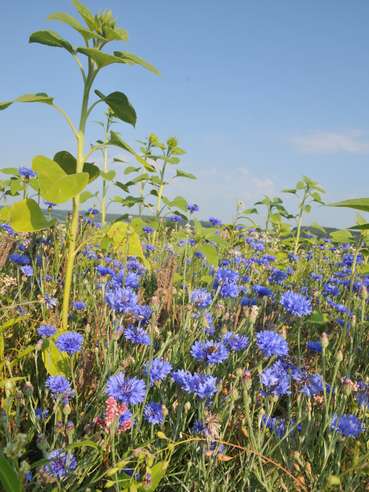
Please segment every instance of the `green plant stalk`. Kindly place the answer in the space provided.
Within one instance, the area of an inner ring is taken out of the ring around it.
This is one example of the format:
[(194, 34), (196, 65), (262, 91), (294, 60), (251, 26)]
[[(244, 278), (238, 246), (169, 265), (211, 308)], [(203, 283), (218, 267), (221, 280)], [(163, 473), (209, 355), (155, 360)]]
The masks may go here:
[[(80, 193), (73, 198), (72, 207), (72, 217), (68, 233), (68, 247), (66, 265), (63, 296), (62, 317), (62, 329), (66, 330), (68, 326), (68, 320), (73, 274), (73, 270), (76, 253), (76, 246), (79, 221)], [(77, 143), (77, 163), (76, 172), (79, 173), (83, 172), (83, 168), (85, 161), (84, 149), (85, 141), (85, 129), (88, 116), (88, 106), (89, 96), (92, 84), (97, 73), (93, 69), (91, 62), (89, 62), (89, 69), (87, 78), (84, 85), (83, 97), (81, 111), (79, 130), (76, 137)]]
[(297, 231), (294, 248), (294, 254), (296, 255), (297, 253), (300, 239), (302, 223), (304, 207), (307, 196), (307, 191), (305, 191), (304, 194), (302, 201), (299, 208), (299, 215), (298, 220)]

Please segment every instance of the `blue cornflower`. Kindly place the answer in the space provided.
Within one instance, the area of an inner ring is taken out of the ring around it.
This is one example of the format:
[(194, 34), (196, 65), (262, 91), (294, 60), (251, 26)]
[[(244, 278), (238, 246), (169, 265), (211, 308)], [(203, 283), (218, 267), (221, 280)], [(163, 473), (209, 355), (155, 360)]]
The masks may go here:
[(96, 270), (99, 275), (104, 276), (102, 277), (109, 275), (113, 275), (114, 273), (114, 271), (109, 267), (102, 265), (98, 265), (97, 267), (96, 265)]
[(83, 336), (76, 332), (72, 331), (68, 331), (61, 334), (57, 339), (55, 343), (57, 347), (61, 352), (65, 352), (69, 355), (75, 354), (80, 351), (83, 343)]
[(231, 332), (226, 332), (223, 337), (223, 341), (229, 349), (235, 351), (235, 352), (240, 351), (246, 349), (249, 343), (249, 340), (247, 336)]
[(0, 229), (1, 229), (7, 233), (10, 236), (14, 237), (16, 235), (15, 232), (11, 226), (5, 223), (0, 223)]
[(42, 324), (41, 324), (37, 330), (38, 335), (44, 338), (44, 337), (48, 337), (53, 336), (56, 332), (57, 331), (56, 327), (52, 325)]
[(289, 274), (288, 272), (281, 270), (277, 269), (273, 269), (272, 273), (271, 274), (268, 279), (270, 283), (278, 284), (279, 285), (281, 284), (288, 278)]
[(199, 211), (199, 206), (196, 204), (188, 204), (187, 208), (191, 214), (196, 212)]
[(226, 283), (221, 286), (220, 292), (220, 296), (223, 298), (237, 298), (240, 292), (240, 288), (237, 284), (233, 283)]
[(40, 420), (45, 419), (47, 418), (49, 414), (49, 410), (47, 409), (42, 409), (41, 407), (37, 407), (35, 410), (35, 412), (36, 418)]
[(369, 407), (369, 385), (363, 381), (359, 381), (357, 384), (357, 391), (355, 394), (355, 398), (359, 405), (363, 407)]
[(46, 386), (51, 392), (55, 397), (57, 395), (70, 396), (72, 392), (71, 386), (69, 382), (64, 376), (60, 375), (58, 376), (49, 376), (46, 380), (45, 386), (46, 384)]
[(277, 435), (277, 437), (281, 438), (285, 435), (286, 431), (286, 423), (284, 419), (280, 418), (272, 417), (267, 417), (266, 415), (262, 415), (262, 424)]
[(51, 309), (57, 306), (58, 305), (58, 301), (57, 299), (53, 297), (48, 294), (45, 294), (44, 299), (45, 303), (47, 307), (47, 308)]
[(291, 379), (290, 375), (281, 361), (277, 360), (273, 365), (267, 368), (262, 372), (260, 376), (261, 382), (268, 390), (267, 394), (272, 394), (276, 396), (282, 396), (287, 395), (291, 393), (290, 389)]
[(22, 255), (17, 253), (14, 253), (9, 256), (9, 260), (12, 261), (12, 262), (22, 266), (27, 265), (29, 265), (31, 262), (30, 258), (26, 255)]
[(177, 215), (167, 216), (168, 221), (175, 223), (182, 223), (184, 220), (181, 216)]
[(56, 205), (55, 203), (47, 201), (44, 201), (45, 206), (47, 206), (49, 210), (50, 209), (51, 209), (55, 207)]
[(62, 449), (58, 449), (49, 453), (47, 457), (49, 461), (43, 468), (44, 472), (60, 480), (64, 479), (71, 472), (77, 468), (77, 461), (74, 455), (70, 453), (66, 453), (66, 451)]
[(216, 393), (217, 389), (217, 379), (214, 377), (209, 375), (197, 373), (191, 374), (189, 371), (180, 370), (172, 373), (173, 380), (180, 386), (182, 390), (188, 393), (192, 393), (201, 399), (209, 399)]
[(307, 345), (307, 349), (311, 351), (321, 353), (322, 351), (322, 345), (320, 341), (308, 341), (306, 347)]
[(263, 352), (264, 356), (268, 357), (275, 356), (280, 356), (282, 357), (288, 355), (288, 346), (287, 342), (284, 338), (274, 331), (264, 330), (256, 334), (257, 344), (259, 349)]
[(21, 270), (24, 276), (25, 275), (27, 277), (32, 277), (34, 272), (32, 266), (28, 265), (26, 265), (21, 267)]
[(244, 296), (241, 300), (241, 306), (250, 307), (256, 305), (257, 305), (257, 300), (255, 298), (251, 298), (247, 296)]
[(154, 245), (149, 243), (147, 243), (143, 245), (143, 248), (145, 252), (149, 253), (155, 251), (155, 249), (156, 249)]
[(147, 363), (145, 369), (145, 374), (149, 376), (151, 385), (155, 382), (160, 381), (166, 378), (170, 374), (172, 367), (170, 363), (163, 359), (158, 358), (151, 361)]
[(191, 297), (191, 301), (196, 307), (201, 308), (205, 308), (209, 306), (212, 302), (212, 297), (210, 293), (205, 289), (199, 288), (201, 289), (196, 289), (192, 291)]
[(105, 300), (109, 307), (118, 313), (129, 313), (136, 306), (137, 302), (137, 296), (133, 290), (129, 288), (124, 288), (115, 286), (109, 283), (106, 290), (105, 296)]
[(309, 397), (317, 395), (324, 392), (324, 385), (327, 393), (330, 391), (330, 385), (325, 383), (321, 375), (317, 374), (313, 374), (306, 377), (304, 383), (300, 391), (300, 392), (304, 394)]
[(85, 302), (78, 300), (73, 302), (73, 308), (78, 311), (82, 311), (82, 310), (86, 309), (86, 305)]
[(164, 418), (163, 409), (161, 404), (156, 402), (151, 402), (146, 405), (145, 405), (143, 414), (146, 421), (153, 425), (157, 424), (161, 424), (164, 422)]
[(209, 364), (218, 364), (224, 362), (227, 358), (229, 353), (226, 347), (223, 343), (219, 342), (206, 341), (204, 342), (200, 341), (196, 341), (191, 348), (191, 354), (196, 360), (208, 363)]
[(260, 285), (254, 285), (253, 287), (253, 291), (260, 297), (271, 297), (272, 295), (272, 291), (268, 288), (264, 286)]
[(139, 287), (140, 282), (140, 278), (138, 274), (134, 272), (129, 272), (125, 278), (125, 287), (129, 288), (136, 289)]
[(143, 228), (143, 232), (145, 232), (147, 234), (152, 234), (154, 232), (154, 228), (153, 228), (149, 226), (144, 226)]
[(129, 326), (129, 327), (125, 329), (124, 334), (125, 339), (135, 344), (143, 345), (147, 345), (147, 346), (151, 344), (151, 340), (149, 334), (142, 328), (141, 327)]
[(288, 291), (283, 294), (281, 298), (280, 303), (288, 313), (300, 317), (306, 316), (312, 313), (311, 301), (307, 298), (300, 294), (290, 291)]
[(353, 415), (349, 414), (345, 414), (341, 416), (334, 415), (331, 424), (331, 429), (337, 432), (346, 437), (350, 437), (357, 438), (360, 434), (364, 432), (364, 424), (360, 420), (360, 419)]
[(311, 279), (314, 281), (321, 281), (323, 279), (323, 275), (322, 274), (318, 274), (313, 272), (310, 275)]
[(221, 226), (222, 225), (222, 221), (219, 219), (215, 217), (211, 216), (208, 220), (209, 220), (210, 224), (215, 227), (217, 226)]
[(133, 405), (143, 402), (145, 400), (146, 392), (146, 386), (144, 381), (140, 379), (136, 378), (130, 378), (126, 377), (124, 373), (120, 372), (110, 377), (107, 382), (106, 389), (106, 393), (110, 396), (121, 402), (128, 404)]
[(32, 169), (22, 166), (19, 169), (19, 174), (20, 176), (25, 178), (28, 179), (36, 177), (36, 174)]

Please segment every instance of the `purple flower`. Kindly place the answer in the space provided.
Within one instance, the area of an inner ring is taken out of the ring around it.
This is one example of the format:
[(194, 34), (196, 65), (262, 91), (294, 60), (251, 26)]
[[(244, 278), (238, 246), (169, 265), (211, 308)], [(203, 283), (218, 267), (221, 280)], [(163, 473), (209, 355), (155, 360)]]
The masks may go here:
[(277, 396), (282, 396), (290, 394), (290, 388), (291, 378), (282, 362), (278, 359), (273, 365), (265, 369), (261, 374), (260, 378), (263, 385), (268, 389), (268, 393)]
[(231, 332), (227, 332), (223, 337), (223, 341), (229, 349), (234, 351), (237, 352), (246, 349), (249, 343), (249, 340), (247, 336), (246, 336)]
[(146, 394), (146, 386), (144, 381), (140, 379), (136, 378), (129, 378), (124, 375), (125, 374), (121, 372), (108, 378), (106, 389), (107, 394), (112, 397), (119, 401), (127, 404), (134, 405), (143, 402), (145, 398)]
[(191, 214), (196, 212), (199, 211), (199, 206), (196, 204), (188, 204), (187, 209), (188, 207), (188, 209)]
[(45, 294), (44, 299), (46, 306), (50, 309), (51, 309), (57, 306), (58, 302), (59, 301), (55, 298), (47, 294)]
[(257, 343), (258, 347), (266, 357), (277, 356), (282, 357), (288, 355), (288, 345), (286, 340), (281, 336), (277, 333), (273, 331), (264, 330), (256, 334)]
[(201, 399), (209, 399), (216, 393), (217, 389), (217, 379), (214, 377), (209, 375), (197, 373), (191, 374), (189, 371), (180, 370), (172, 373), (173, 380), (180, 386), (182, 390), (188, 393), (192, 393)]
[(19, 265), (29, 265), (31, 262), (30, 258), (26, 255), (22, 255), (17, 253), (14, 253), (9, 256), (9, 260)]
[(307, 345), (307, 349), (311, 351), (321, 353), (322, 351), (322, 345), (320, 341), (308, 341), (306, 347)]
[(345, 414), (341, 416), (334, 415), (331, 424), (331, 429), (337, 432), (346, 437), (350, 437), (357, 438), (360, 434), (364, 432), (364, 426), (362, 422), (356, 416), (349, 414)]
[(196, 289), (192, 291), (191, 298), (191, 302), (198, 308), (205, 308), (209, 306), (211, 304), (212, 300), (211, 294), (205, 289), (199, 288), (201, 289)]
[(147, 345), (147, 346), (151, 344), (151, 340), (149, 335), (143, 328), (139, 327), (129, 326), (124, 332), (124, 336), (126, 340), (130, 341), (135, 344), (143, 345)]
[(143, 414), (146, 421), (153, 425), (158, 424), (162, 424), (164, 420), (164, 416), (162, 406), (160, 403), (155, 402), (151, 402), (146, 405), (145, 406)]
[(115, 286), (109, 282), (106, 292), (105, 296), (105, 300), (109, 307), (118, 313), (130, 313), (137, 303), (137, 296), (133, 290), (129, 288), (124, 288)]
[(13, 229), (10, 225), (4, 223), (0, 223), (0, 229), (1, 229), (7, 233), (10, 236), (14, 237), (16, 235), (14, 230)]
[(53, 395), (53, 396), (62, 395), (67, 397), (71, 395), (72, 391), (69, 381), (64, 377), (64, 376), (61, 375), (57, 376), (49, 376), (46, 380), (46, 384), (45, 382), (46, 387), (50, 390)]
[(81, 301), (78, 300), (73, 302), (73, 308), (78, 311), (81, 311), (85, 309), (86, 308), (86, 304), (82, 301)]
[(196, 360), (208, 363), (209, 364), (219, 364), (223, 362), (227, 359), (229, 353), (226, 347), (223, 343), (219, 342), (206, 341), (204, 342), (200, 341), (196, 341), (191, 348), (191, 354)]
[(300, 391), (307, 396), (310, 397), (317, 395), (324, 392), (324, 385), (327, 393), (330, 391), (330, 385), (324, 383), (322, 376), (318, 374), (311, 374), (313, 375), (308, 375), (304, 382), (305, 383), (302, 387)]
[(25, 275), (27, 277), (32, 277), (34, 272), (32, 266), (28, 265), (26, 265), (21, 267), (21, 270), (24, 276)]
[(32, 169), (22, 166), (19, 169), (19, 174), (20, 176), (25, 178), (28, 179), (36, 177), (36, 174)]
[(77, 461), (74, 455), (70, 453), (66, 453), (63, 449), (58, 449), (53, 451), (48, 454), (48, 458), (49, 462), (43, 468), (44, 472), (60, 480), (64, 479), (71, 472), (77, 468)]
[(57, 347), (61, 352), (65, 352), (69, 355), (75, 354), (80, 351), (83, 343), (83, 336), (76, 332), (72, 331), (68, 331), (61, 334), (57, 339), (55, 343)]
[(151, 361), (147, 363), (145, 369), (145, 374), (149, 376), (151, 385), (155, 382), (160, 381), (166, 378), (170, 374), (172, 367), (170, 363), (163, 359), (158, 358)]
[(300, 294), (290, 291), (288, 291), (283, 294), (281, 298), (280, 303), (284, 308), (287, 312), (295, 316), (300, 317), (306, 316), (312, 313), (311, 301), (307, 298)]
[(145, 232), (147, 234), (151, 234), (155, 231), (154, 230), (152, 227), (148, 226), (144, 226), (143, 228), (143, 232)]
[(44, 338), (52, 336), (56, 333), (57, 330), (55, 326), (51, 325), (43, 324), (41, 324), (37, 330), (38, 335)]
[(272, 291), (268, 288), (264, 286), (260, 285), (254, 285), (253, 287), (253, 291), (260, 297), (271, 297), (272, 295)]
[(215, 227), (217, 226), (221, 226), (222, 225), (222, 221), (219, 219), (215, 217), (211, 216), (208, 220), (209, 220), (210, 224)]

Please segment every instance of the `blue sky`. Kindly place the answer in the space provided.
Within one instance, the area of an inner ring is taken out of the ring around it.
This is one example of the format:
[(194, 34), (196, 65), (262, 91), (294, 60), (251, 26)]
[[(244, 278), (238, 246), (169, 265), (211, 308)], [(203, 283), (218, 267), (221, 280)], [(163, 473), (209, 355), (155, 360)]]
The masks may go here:
[[(135, 129), (122, 124), (119, 129), (131, 144), (153, 131), (163, 139), (175, 134), (187, 153), (182, 167), (198, 176), (197, 182), (183, 182), (172, 191), (200, 204), (202, 218), (212, 214), (230, 220), (238, 198), (250, 205), (264, 194), (276, 195), (283, 187), (290, 187), (304, 174), (318, 180), (327, 190), (327, 201), (368, 195), (369, 159), (369, 33), (367, 26), (369, 3), (362, 0), (312, 0), (308, 2), (260, 0), (189, 0), (183, 1), (163, 0), (85, 0), (93, 11), (111, 7), (120, 25), (128, 30), (131, 39), (122, 47), (142, 56), (160, 68), (161, 76), (157, 77), (139, 68), (120, 66), (109, 67), (97, 80), (96, 87), (106, 93), (115, 90), (125, 91), (136, 109), (138, 121)], [(45, 28), (56, 30), (76, 44), (80, 40), (69, 28), (46, 20), (48, 14), (55, 11), (74, 12), (68, 0), (37, 0), (30, 2), (15, 0), (8, 3), (0, 18), (0, 39), (2, 66), (0, 81), (0, 99), (5, 100), (27, 92), (47, 92), (77, 120), (81, 93), (80, 75), (68, 53), (63, 50), (27, 44), (30, 32)], [(69, 130), (57, 114), (44, 105), (15, 105), (0, 114), (1, 167), (30, 165), (33, 156), (40, 153), (51, 156), (58, 150), (74, 149)], [(354, 212), (339, 209), (316, 208), (310, 219), (327, 225), (346, 226), (353, 224)], [(99, 127), (92, 121), (89, 127), (88, 141), (93, 143), (99, 136)], [(92, 120), (100, 119), (97, 110)]]

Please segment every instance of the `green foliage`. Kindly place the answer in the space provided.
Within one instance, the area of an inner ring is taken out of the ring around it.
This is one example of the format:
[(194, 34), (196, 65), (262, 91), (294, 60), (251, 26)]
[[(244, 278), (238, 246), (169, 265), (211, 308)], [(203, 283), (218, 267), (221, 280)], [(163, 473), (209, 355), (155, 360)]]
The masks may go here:
[(89, 180), (89, 175), (87, 172), (83, 172), (74, 174), (67, 174), (61, 166), (56, 162), (42, 155), (35, 157), (32, 162), (32, 169), (37, 173), (40, 185), (40, 194), (45, 200), (59, 204), (66, 202), (82, 192), (87, 185)]
[(23, 487), (19, 477), (11, 461), (4, 457), (5, 456), (0, 452), (0, 481), (3, 487), (4, 492), (23, 492)]
[(0, 220), (7, 223), (17, 232), (35, 232), (50, 227), (53, 223), (46, 220), (38, 204), (32, 199), (25, 199), (10, 206), (2, 208), (0, 211)]

